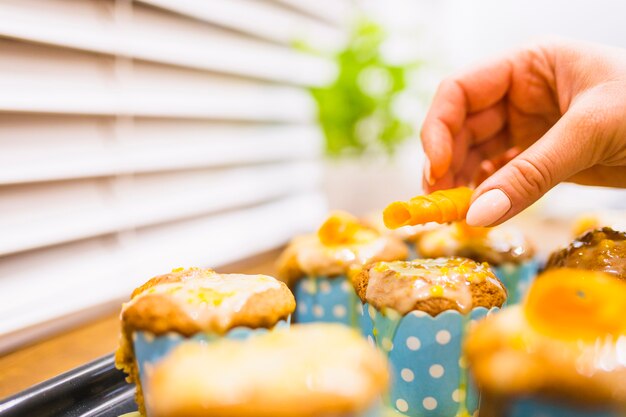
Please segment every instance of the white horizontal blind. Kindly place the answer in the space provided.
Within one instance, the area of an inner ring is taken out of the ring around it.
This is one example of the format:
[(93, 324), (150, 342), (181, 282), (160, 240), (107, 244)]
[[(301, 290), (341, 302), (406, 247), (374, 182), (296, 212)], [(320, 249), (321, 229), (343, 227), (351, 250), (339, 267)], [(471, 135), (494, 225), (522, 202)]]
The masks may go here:
[(339, 48), (345, 37), (339, 28), (340, 12), (330, 19), (328, 11), (317, 13), (278, 1), (260, 0), (81, 0), (0, 0), (0, 353), (64, 322), (74, 322), (98, 306), (120, 303), (134, 287), (151, 276), (179, 266), (219, 266), (280, 245), (296, 233), (310, 228), (324, 214), (325, 202), (319, 191), (321, 134), (314, 122), (315, 107), (305, 87), (324, 83), (335, 75), (334, 64), (320, 57), (291, 49), (293, 41), (304, 41), (322, 51)]

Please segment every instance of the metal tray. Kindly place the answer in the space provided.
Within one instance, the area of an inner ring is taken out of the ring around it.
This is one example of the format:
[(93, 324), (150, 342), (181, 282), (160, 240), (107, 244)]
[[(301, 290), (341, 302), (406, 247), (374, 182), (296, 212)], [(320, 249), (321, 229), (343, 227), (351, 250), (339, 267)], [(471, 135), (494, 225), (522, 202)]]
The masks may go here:
[(136, 411), (137, 407), (134, 401), (135, 387), (125, 382), (124, 374), (115, 368), (113, 353), (32, 387), (6, 399), (0, 400), (0, 417), (117, 417), (125, 413)]

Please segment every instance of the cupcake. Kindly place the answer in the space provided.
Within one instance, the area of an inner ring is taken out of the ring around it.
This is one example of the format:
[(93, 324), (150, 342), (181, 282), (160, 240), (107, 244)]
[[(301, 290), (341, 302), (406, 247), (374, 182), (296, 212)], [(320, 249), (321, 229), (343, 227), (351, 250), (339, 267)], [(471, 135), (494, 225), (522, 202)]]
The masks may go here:
[(604, 227), (604, 228), (593, 230), (586, 233), (576, 239), (568, 246), (551, 254), (546, 265), (546, 269), (565, 267), (599, 271), (605, 272), (616, 276), (620, 278), (626, 279), (626, 232), (621, 232), (613, 230), (612, 228)]
[(130, 302), (124, 304), (120, 315), (122, 328), (119, 347), (116, 353), (116, 366), (128, 374), (128, 381), (137, 385), (137, 401), (140, 412), (144, 414), (142, 391), (146, 368), (157, 362), (174, 347), (187, 339), (209, 341), (221, 338), (245, 338), (253, 332), (257, 332), (287, 323), (290, 315), (295, 309), (295, 299), (285, 284), (269, 276), (261, 275), (219, 274), (210, 269), (192, 268), (188, 269), (178, 268), (168, 274), (155, 277), (133, 291)]
[(483, 393), (480, 410), (480, 417), (502, 417), (619, 416), (626, 412), (626, 297), (626, 283), (606, 273), (563, 268), (546, 271), (535, 281), (523, 305), (512, 307), (477, 324), (470, 333), (465, 348), (469, 365)]
[(464, 221), (446, 225), (442, 225), (421, 235), (416, 244), (416, 251), (420, 257), (435, 258), (445, 256), (460, 256), (469, 258), (479, 262), (488, 262), (494, 272), (504, 284), (508, 292), (507, 304), (512, 305), (521, 301), (537, 271), (538, 264), (534, 257), (534, 250), (532, 245), (525, 235), (518, 229), (505, 227), (487, 228), (470, 227)]
[(317, 321), (335, 322), (351, 325), (355, 323), (354, 309), (356, 298), (347, 277), (350, 270), (374, 261), (389, 261), (407, 258), (408, 247), (398, 239), (388, 235), (384, 236), (373, 229), (364, 226), (354, 217), (347, 213), (337, 212), (329, 217), (320, 228), (317, 234), (298, 237), (293, 240), (281, 255), (277, 264), (279, 277), (293, 288), (298, 304), (294, 319), (300, 323)]
[(341, 325), (316, 323), (305, 325), (298, 325), (256, 336), (243, 341), (223, 340), (210, 344), (188, 342), (178, 347), (166, 358), (151, 370), (146, 384), (146, 402), (150, 417), (316, 417), (339, 416), (346, 417), (379, 416), (382, 396), (388, 387), (389, 375), (387, 363), (383, 355), (362, 339), (356, 332)]
[(387, 353), (393, 369), (392, 388), (389, 400), (395, 409), (410, 417), (433, 416), (463, 416), (474, 412), (478, 405), (478, 395), (470, 384), (461, 354), (461, 346), (468, 324), (501, 307), (506, 300), (506, 289), (486, 264), (480, 264), (465, 258), (444, 258), (372, 263), (364, 268), (352, 278), (358, 295), (364, 304), (361, 326), (368, 339)]
[(382, 235), (389, 235), (406, 243), (409, 249), (409, 257), (414, 258), (416, 254), (415, 251), (415, 244), (423, 234), (439, 226), (435, 223), (430, 223), (422, 225), (408, 226), (404, 226), (394, 229), (390, 229), (385, 226), (382, 212), (371, 213), (360, 219), (362, 224), (377, 231)]

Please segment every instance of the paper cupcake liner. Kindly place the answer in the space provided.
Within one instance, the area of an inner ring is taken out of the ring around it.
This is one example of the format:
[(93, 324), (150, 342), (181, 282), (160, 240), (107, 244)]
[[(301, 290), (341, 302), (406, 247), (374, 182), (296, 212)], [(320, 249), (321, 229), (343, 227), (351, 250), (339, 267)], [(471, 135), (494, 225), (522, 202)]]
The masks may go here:
[(384, 315), (366, 303), (359, 321), (368, 340), (387, 353), (392, 369), (392, 386), (388, 400), (389, 404), (402, 414), (411, 417), (441, 416), (452, 417), (471, 416), (477, 411), (479, 399), (478, 392), (470, 379), (462, 354), (462, 343), (468, 324), (499, 309), (497, 307), (490, 310), (483, 307), (474, 308), (469, 314), (464, 315), (454, 310), (448, 310), (434, 317), (420, 311), (414, 311), (402, 317), (390, 310)]
[(620, 417), (625, 415), (619, 411), (602, 408), (589, 408), (546, 401), (541, 399), (529, 398), (514, 400), (509, 403), (509, 407), (502, 415), (502, 417)]
[[(138, 331), (133, 333), (133, 341), (135, 357), (138, 365), (141, 384), (145, 383), (144, 378), (146, 373), (146, 369), (154, 365), (180, 344), (190, 340), (202, 343), (208, 343), (223, 338), (238, 340), (243, 340), (255, 334), (261, 334), (269, 331), (271, 329), (261, 328), (253, 329), (245, 327), (236, 327), (224, 335), (220, 335), (209, 333), (198, 333), (190, 337), (187, 337), (175, 332), (171, 332), (157, 336), (150, 332)], [(273, 328), (289, 327), (289, 320), (281, 320)]]
[(344, 275), (330, 278), (322, 276), (312, 277), (306, 277), (298, 281), (295, 285), (294, 291), (297, 305), (294, 315), (294, 322), (301, 323), (319, 322), (340, 323), (356, 328), (358, 324), (354, 307), (357, 301), (357, 296), (349, 280)]
[(538, 271), (538, 263), (535, 259), (518, 264), (509, 263), (498, 266), (491, 267), (495, 275), (500, 279), (507, 289), (508, 295), (506, 305), (510, 306), (517, 304), (522, 301), (535, 277)]

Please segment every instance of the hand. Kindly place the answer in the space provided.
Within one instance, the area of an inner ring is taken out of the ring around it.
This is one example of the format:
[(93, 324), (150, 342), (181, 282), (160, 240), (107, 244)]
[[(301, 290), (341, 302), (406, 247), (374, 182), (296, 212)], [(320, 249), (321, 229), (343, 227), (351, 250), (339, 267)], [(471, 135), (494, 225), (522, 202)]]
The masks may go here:
[(427, 159), (424, 168), (424, 188), (429, 191), (474, 183), (480, 184), (475, 190), (467, 217), (468, 224), (476, 226), (496, 225), (512, 217), (533, 203), (559, 182), (568, 181), (589, 185), (626, 187), (626, 50), (564, 41), (550, 41), (522, 49), (489, 63), (445, 80), (440, 85), (423, 126), (421, 137)]

